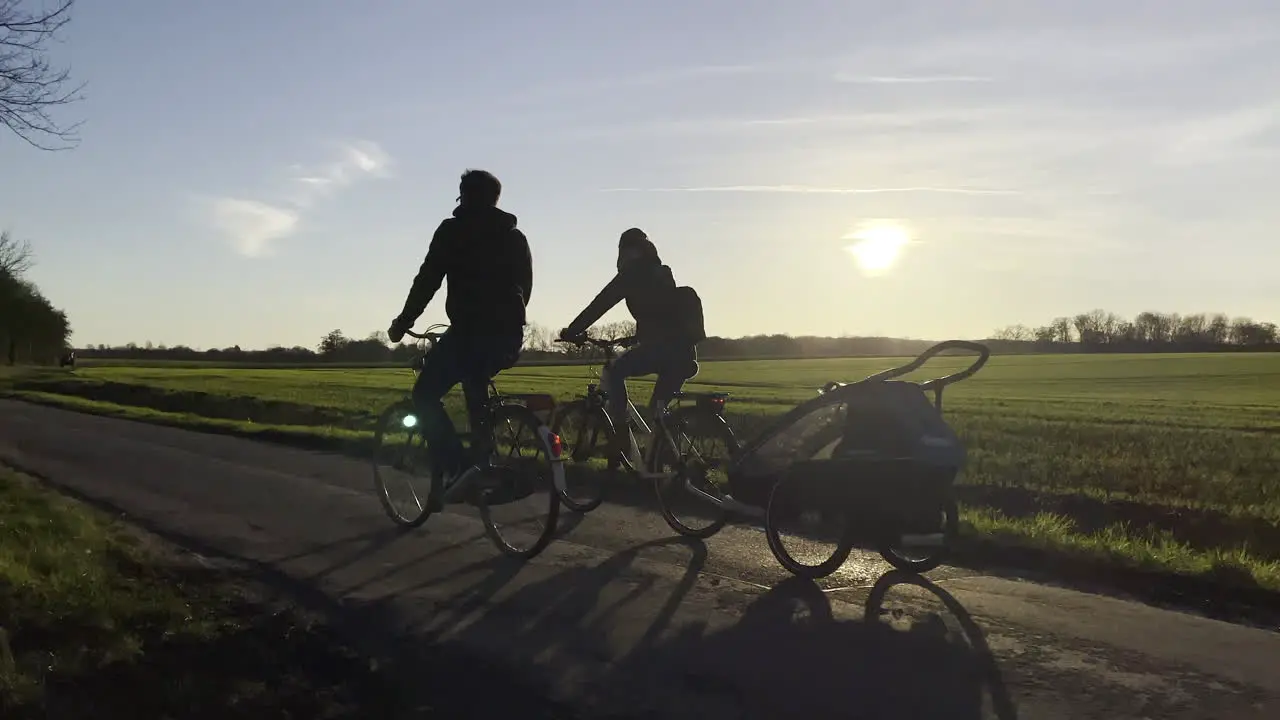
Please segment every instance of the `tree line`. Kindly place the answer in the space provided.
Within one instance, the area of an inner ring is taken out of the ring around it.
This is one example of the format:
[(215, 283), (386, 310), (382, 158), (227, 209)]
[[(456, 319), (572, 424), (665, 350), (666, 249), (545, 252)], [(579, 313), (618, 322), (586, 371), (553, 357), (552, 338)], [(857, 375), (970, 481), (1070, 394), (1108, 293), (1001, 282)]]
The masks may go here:
[(66, 350), (71, 330), (67, 317), (64, 312), (56, 308), (25, 275), (35, 262), (29, 243), (16, 241), (9, 232), (0, 232), (0, 355), (6, 364), (48, 364), (56, 362)]
[(991, 339), (994, 347), (1005, 351), (1086, 352), (1204, 352), (1251, 350), (1276, 350), (1280, 337), (1276, 323), (1259, 321), (1246, 317), (1231, 317), (1222, 313), (1196, 313), (1184, 315), (1151, 311), (1142, 312), (1132, 319), (1099, 309), (1070, 316), (1061, 316), (1042, 326), (1013, 325), (996, 331)]
[[(407, 364), (421, 349), (412, 341), (391, 345), (384, 331), (373, 332), (363, 337), (351, 337), (336, 328), (323, 336), (314, 348), (302, 346), (275, 346), (261, 350), (243, 349), (238, 346), (200, 350), (189, 347), (131, 343), (121, 346), (97, 345), (76, 350), (79, 358), (131, 360), (234, 362), (253, 364)], [(710, 337), (699, 345), (699, 355), (706, 359), (774, 359), (840, 357), (871, 355), (897, 356), (916, 353), (931, 345), (928, 341), (877, 337), (861, 338), (803, 337), (775, 334), (734, 338)], [(585, 361), (599, 357), (598, 351), (591, 348), (577, 348), (556, 342), (554, 331), (533, 322), (526, 327), (521, 363), (559, 363)], [(634, 322), (618, 321), (595, 325), (589, 332), (594, 337), (626, 337), (634, 334)]]
[[(1279, 349), (1276, 324), (1217, 314), (1180, 315), (1171, 313), (1144, 312), (1131, 321), (1106, 311), (1097, 310), (1070, 317), (1064, 315), (1041, 327), (1016, 325), (1001, 329), (985, 340), (996, 353), (1079, 352), (1201, 352)], [(80, 358), (238, 362), (260, 364), (384, 364), (408, 363), (419, 350), (414, 343), (391, 344), (384, 331), (373, 332), (362, 338), (350, 337), (335, 329), (323, 336), (314, 348), (277, 346), (262, 350), (243, 350), (239, 346), (198, 350), (187, 347), (131, 343), (113, 348), (103, 345), (79, 350)], [(777, 359), (872, 356), (906, 356), (919, 353), (935, 341), (884, 337), (826, 337), (774, 334), (734, 338), (710, 337), (699, 345), (699, 356), (705, 359)], [(595, 350), (570, 347), (556, 341), (554, 331), (535, 323), (526, 327), (522, 363), (556, 363), (583, 361), (599, 356)], [(590, 332), (594, 337), (624, 337), (634, 333), (634, 323), (627, 320), (596, 325)]]

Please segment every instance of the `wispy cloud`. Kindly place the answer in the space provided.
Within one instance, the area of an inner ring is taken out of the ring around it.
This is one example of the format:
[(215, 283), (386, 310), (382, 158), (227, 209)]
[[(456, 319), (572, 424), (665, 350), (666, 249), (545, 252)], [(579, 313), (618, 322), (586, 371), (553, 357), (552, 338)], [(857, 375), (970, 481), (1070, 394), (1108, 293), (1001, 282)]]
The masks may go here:
[(716, 135), (721, 136), (730, 133), (784, 132), (812, 128), (827, 131), (851, 132), (855, 131), (874, 132), (906, 130), (953, 130), (958, 126), (1026, 118), (1023, 109), (1010, 106), (971, 106), (955, 105), (943, 107), (922, 107), (898, 111), (875, 109), (768, 117), (735, 116), (722, 114), (705, 117), (664, 118), (641, 122), (619, 122), (615, 124), (585, 125), (566, 129), (559, 137), (576, 142), (588, 140), (607, 140), (643, 136)]
[(695, 81), (704, 81), (711, 78), (741, 76), (761, 73), (771, 68), (767, 66), (744, 64), (708, 64), (702, 65), (668, 67), (630, 75), (578, 79), (533, 87), (528, 92), (517, 95), (521, 99), (554, 97), (645, 86), (660, 86)]
[(1169, 139), (1163, 159), (1169, 163), (1192, 165), (1223, 160), (1250, 154), (1257, 155), (1258, 148), (1253, 146), (1255, 141), (1269, 132), (1280, 128), (1280, 103), (1267, 103), (1262, 105), (1241, 108), (1197, 118), (1173, 126), (1167, 133)]
[(217, 198), (211, 202), (211, 211), (215, 225), (229, 237), (236, 252), (247, 257), (260, 257), (271, 254), (273, 250), (272, 242), (291, 235), (296, 230), (300, 217), (299, 212), (257, 201), (237, 198)]
[(835, 77), (836, 82), (862, 84), (928, 84), (951, 83), (984, 83), (993, 82), (994, 78), (988, 76), (966, 75), (864, 75), (844, 73), (839, 73)]
[(276, 242), (294, 234), (300, 226), (305, 211), (322, 199), (331, 196), (339, 190), (363, 179), (388, 176), (391, 163), (390, 157), (378, 144), (370, 141), (357, 141), (339, 146), (336, 159), (312, 168), (297, 167), (286, 200), (281, 204), (269, 203), (261, 200), (232, 197), (215, 198), (208, 203), (209, 212), (215, 226), (228, 238), (234, 251), (246, 257), (256, 258), (273, 254)]
[(877, 187), (867, 188), (791, 185), (734, 185), (728, 186), (657, 187), (651, 188), (625, 187), (611, 188), (603, 188), (601, 192), (662, 192), (666, 193), (687, 192), (756, 193), (801, 193), (824, 194), (854, 194), (917, 193), (933, 193), (983, 195), (1016, 195), (1021, 194), (1019, 190), (957, 187)]
[(295, 179), (297, 187), (292, 199), (293, 204), (305, 208), (320, 198), (328, 195), (361, 179), (369, 177), (386, 177), (389, 173), (390, 159), (386, 152), (376, 143), (368, 141), (359, 141), (341, 146), (336, 160), (312, 169), (298, 168), (300, 172)]

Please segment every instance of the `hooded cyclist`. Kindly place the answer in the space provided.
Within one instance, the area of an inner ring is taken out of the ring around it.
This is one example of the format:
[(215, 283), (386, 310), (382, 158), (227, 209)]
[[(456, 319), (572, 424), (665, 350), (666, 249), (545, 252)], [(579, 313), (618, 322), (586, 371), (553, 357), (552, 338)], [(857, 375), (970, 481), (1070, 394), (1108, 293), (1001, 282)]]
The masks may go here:
[[(608, 393), (608, 411), (615, 420), (623, 418), (629, 401), (625, 382), (628, 378), (652, 374), (657, 376), (648, 410), (651, 418), (663, 409), (687, 381), (698, 373), (696, 344), (705, 338), (700, 300), (690, 288), (677, 286), (670, 268), (662, 262), (655, 246), (641, 229), (631, 228), (622, 233), (618, 246), (617, 274), (570, 324), (560, 332), (560, 339), (572, 343), (583, 338), (588, 328), (623, 300), (637, 325), (633, 347), (620, 355), (601, 379), (602, 388)], [(620, 445), (622, 433), (617, 433), (614, 441)]]
[(401, 311), (388, 328), (390, 342), (400, 342), (448, 277), (446, 311), (452, 326), (427, 356), (412, 392), (433, 461), (431, 509), (440, 510), (443, 476), (458, 473), (466, 464), (462, 444), (441, 400), (459, 382), (463, 388), (474, 443), (489, 439), (485, 406), (490, 378), (515, 364), (521, 352), (527, 305), (532, 291), (532, 264), (528, 240), (517, 227), (517, 218), (497, 207), (502, 185), (494, 175), (481, 170), (469, 170), (461, 176), (457, 209), (438, 226)]

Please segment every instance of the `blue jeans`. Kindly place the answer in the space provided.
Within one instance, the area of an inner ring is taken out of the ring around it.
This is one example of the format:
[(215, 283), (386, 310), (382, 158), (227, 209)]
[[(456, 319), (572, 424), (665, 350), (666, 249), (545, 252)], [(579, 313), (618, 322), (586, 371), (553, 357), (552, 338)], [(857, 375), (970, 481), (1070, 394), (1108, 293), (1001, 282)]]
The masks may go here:
[(695, 347), (684, 345), (644, 344), (635, 346), (618, 357), (602, 379), (602, 387), (608, 394), (608, 411), (616, 427), (621, 427), (626, 421), (628, 394), (625, 383), (628, 378), (650, 374), (657, 374), (652, 396), (648, 407), (650, 419), (654, 418), (671, 400), (687, 380), (695, 376), (699, 370)]
[(438, 481), (442, 475), (459, 471), (467, 465), (462, 442), (444, 407), (443, 396), (461, 382), (464, 393), (473, 447), (488, 443), (491, 439), (486, 408), (488, 400), (488, 383), (498, 373), (513, 366), (519, 357), (523, 340), (523, 332), (484, 335), (476, 334), (458, 334), (450, 329), (429, 352), (413, 388), (412, 395), (434, 468), (433, 477)]

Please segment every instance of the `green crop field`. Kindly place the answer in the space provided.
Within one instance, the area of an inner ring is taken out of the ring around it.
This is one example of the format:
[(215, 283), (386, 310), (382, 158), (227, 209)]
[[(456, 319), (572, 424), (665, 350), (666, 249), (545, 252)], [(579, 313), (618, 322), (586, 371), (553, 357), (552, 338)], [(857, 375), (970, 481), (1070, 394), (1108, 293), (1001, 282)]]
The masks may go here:
[[(1062, 524), (1048, 531), (1140, 541), (1148, 554), (1181, 544), (1199, 551), (1240, 556), (1280, 577), (1280, 353), (1202, 355), (1077, 355), (996, 357), (978, 375), (947, 390), (944, 414), (970, 446), (970, 463), (963, 478), (962, 498), (970, 509), (995, 516)], [(19, 384), (21, 392), (50, 394), (261, 425), (284, 425), (367, 433), (379, 409), (406, 394), (415, 376), (406, 369), (249, 369), (111, 366), (51, 374)], [(729, 390), (728, 416), (741, 439), (756, 431), (767, 417), (786, 411), (829, 380), (854, 380), (901, 363), (900, 359), (867, 359), (705, 362), (687, 390)], [(516, 367), (497, 378), (500, 391), (548, 392), (565, 399), (581, 392), (590, 375), (590, 366)], [(912, 380), (959, 370), (967, 362), (963, 356), (937, 358)], [(630, 383), (637, 400), (645, 399), (652, 384), (642, 379)], [(451, 407), (458, 412), (461, 397), (453, 397)]]

